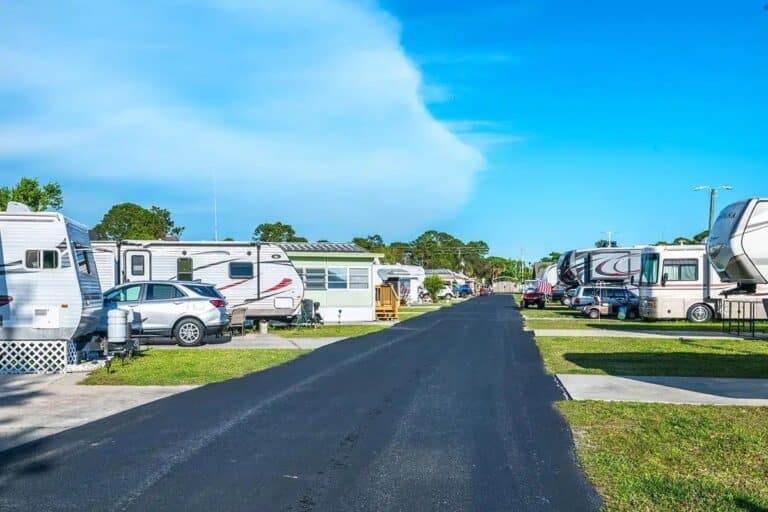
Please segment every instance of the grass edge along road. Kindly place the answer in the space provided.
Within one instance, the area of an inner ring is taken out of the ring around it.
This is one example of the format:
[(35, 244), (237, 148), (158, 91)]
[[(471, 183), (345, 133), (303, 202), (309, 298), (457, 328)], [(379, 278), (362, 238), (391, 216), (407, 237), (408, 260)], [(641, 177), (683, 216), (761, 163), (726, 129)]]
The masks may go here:
[(647, 338), (553, 337), (536, 336), (536, 342), (548, 373), (597, 374), (645, 376), (688, 376), (711, 377), (768, 378), (768, 341), (729, 339)]
[(382, 324), (362, 325), (364, 324), (338, 324), (328, 323), (315, 328), (311, 327), (293, 328), (280, 328), (272, 329), (270, 332), (278, 336), (286, 338), (309, 338), (332, 337), (353, 337), (360, 336), (383, 330), (390, 327), (390, 325)]
[(760, 511), (768, 509), (768, 408), (753, 407), (703, 406), (584, 401), (561, 401), (556, 405), (571, 426), (580, 462), (602, 497), (606, 511)]
[(151, 350), (141, 353), (131, 361), (124, 364), (114, 361), (108, 374), (106, 367), (91, 372), (81, 383), (88, 385), (202, 385), (240, 377), (250, 373), (264, 370), (290, 361), (311, 351), (305, 350), (279, 349), (225, 349), (207, 350), (170, 349), (166, 350)]
[[(578, 317), (570, 319), (565, 318), (551, 319), (534, 318), (525, 320), (525, 325), (528, 330), (545, 329), (603, 329), (649, 331), (669, 332), (680, 331), (722, 332), (722, 324), (719, 322), (695, 323), (683, 320), (664, 320), (655, 321), (607, 319), (599, 320), (591, 320), (585, 317)], [(768, 329), (768, 323), (762, 322), (756, 322), (756, 328), (761, 332)]]

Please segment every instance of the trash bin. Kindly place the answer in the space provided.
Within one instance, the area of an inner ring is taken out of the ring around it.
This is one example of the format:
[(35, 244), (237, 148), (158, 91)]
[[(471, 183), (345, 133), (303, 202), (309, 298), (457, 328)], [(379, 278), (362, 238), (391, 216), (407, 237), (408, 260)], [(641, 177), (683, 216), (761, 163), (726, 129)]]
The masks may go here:
[(130, 338), (130, 329), (129, 318), (130, 312), (123, 309), (113, 309), (108, 312), (108, 343), (127, 343)]
[(263, 334), (261, 335), (267, 334), (268, 330), (268, 326), (269, 324), (267, 320), (260, 320), (259, 322), (258, 331), (259, 329), (259, 334)]

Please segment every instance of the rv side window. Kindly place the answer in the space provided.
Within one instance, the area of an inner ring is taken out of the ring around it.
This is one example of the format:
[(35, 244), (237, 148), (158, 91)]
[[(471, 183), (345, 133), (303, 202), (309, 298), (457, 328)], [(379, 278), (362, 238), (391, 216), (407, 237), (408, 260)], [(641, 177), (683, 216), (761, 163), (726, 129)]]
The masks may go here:
[(368, 289), (369, 287), (368, 268), (349, 268), (349, 289)]
[(43, 250), (43, 269), (53, 269), (58, 268), (59, 264), (59, 255), (58, 251), (54, 250)]
[(347, 289), (347, 268), (328, 268), (328, 289)]
[(193, 265), (192, 258), (185, 257), (183, 258), (177, 258), (177, 279), (180, 281), (193, 281)]
[(33, 269), (40, 269), (40, 251), (36, 250), (27, 250), (25, 254), (25, 264), (26, 268)]
[(249, 279), (254, 277), (254, 267), (253, 263), (249, 262), (229, 262), (229, 277), (235, 279)]
[(131, 255), (131, 274), (134, 276), (143, 276), (145, 273), (145, 255)]
[(667, 274), (667, 281), (698, 281), (698, 259), (669, 259), (664, 261), (663, 268), (663, 274)]
[(321, 268), (306, 268), (300, 273), (304, 280), (305, 288), (308, 290), (326, 290), (325, 273), (325, 269)]
[(641, 258), (641, 264), (640, 285), (647, 284), (656, 284), (658, 280), (659, 254), (643, 254)]

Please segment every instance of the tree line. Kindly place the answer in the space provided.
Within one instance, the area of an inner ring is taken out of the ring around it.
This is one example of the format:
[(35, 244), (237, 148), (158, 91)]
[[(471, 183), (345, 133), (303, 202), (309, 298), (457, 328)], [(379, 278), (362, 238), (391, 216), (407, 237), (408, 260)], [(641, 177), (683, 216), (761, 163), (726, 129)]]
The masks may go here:
[[(529, 277), (530, 267), (520, 260), (489, 255), (489, 246), (485, 241), (479, 240), (464, 241), (448, 233), (429, 229), (411, 241), (395, 241), (387, 244), (379, 234), (355, 237), (350, 241), (369, 251), (382, 254), (382, 262), (419, 265), (429, 269), (444, 268), (470, 276), (493, 280), (504, 277), (516, 280)], [(111, 207), (94, 227), (93, 231), (99, 239), (108, 240), (142, 239), (153, 240), (171, 237), (180, 238), (185, 228), (176, 224), (169, 210), (155, 205), (148, 208), (128, 201)], [(14, 187), (0, 187), (0, 211), (4, 211), (10, 201), (22, 202), (34, 211), (61, 210), (64, 203), (62, 190), (59, 184), (54, 182), (42, 184), (36, 179), (24, 177)], [(261, 242), (307, 242), (307, 237), (298, 236), (292, 225), (279, 222), (261, 223), (254, 230), (251, 240)], [(556, 261), (557, 252), (549, 255)], [(323, 243), (328, 240), (316, 240)]]

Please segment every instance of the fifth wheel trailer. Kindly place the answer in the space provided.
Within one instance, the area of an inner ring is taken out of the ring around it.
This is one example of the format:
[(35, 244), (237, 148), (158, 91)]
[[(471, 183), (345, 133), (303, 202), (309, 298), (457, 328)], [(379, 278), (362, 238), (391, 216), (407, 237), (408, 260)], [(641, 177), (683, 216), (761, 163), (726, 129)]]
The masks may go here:
[(712, 231), (707, 241), (707, 251), (713, 266), (722, 280), (726, 282), (737, 283), (745, 288), (754, 289), (757, 284), (768, 284), (768, 198), (754, 198), (731, 204), (722, 210), (713, 226)]
[(605, 248), (593, 248), (578, 250), (571, 250), (562, 254), (558, 260), (557, 267), (558, 278), (561, 283), (569, 287), (575, 287), (594, 282), (607, 282), (629, 284), (637, 281), (640, 269), (640, 255), (643, 247), (609, 247)]
[(70, 340), (89, 334), (95, 330), (102, 308), (103, 300), (88, 234), (88, 228), (58, 213), (50, 212), (31, 212), (24, 204), (10, 203), (6, 212), (0, 213), (0, 341), (21, 341)]
[(284, 250), (274, 244), (243, 242), (138, 241), (131, 240), (122, 242), (100, 241), (92, 242), (102, 290), (127, 282), (155, 280), (200, 281), (214, 285), (226, 297), (228, 309), (246, 307), (246, 317), (266, 319), (283, 319), (295, 316), (304, 294), (304, 284)]

